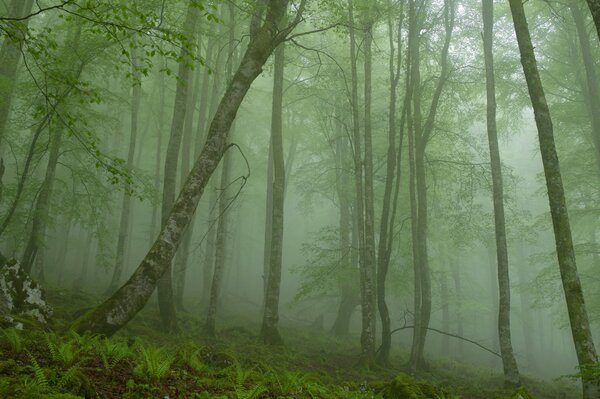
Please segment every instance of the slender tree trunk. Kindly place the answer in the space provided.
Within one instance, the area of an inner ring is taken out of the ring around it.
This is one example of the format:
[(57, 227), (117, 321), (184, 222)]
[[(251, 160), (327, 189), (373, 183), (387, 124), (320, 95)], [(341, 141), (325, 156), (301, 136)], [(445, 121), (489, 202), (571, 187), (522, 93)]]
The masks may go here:
[[(198, 100), (199, 91), (202, 72), (198, 71), (195, 76), (192, 90), (187, 90), (186, 109), (187, 109), (184, 122), (183, 135), (183, 142), (181, 148), (180, 184), (184, 184), (186, 176), (189, 174), (193, 131), (193, 121), (195, 110), (195, 106)], [(176, 309), (180, 310), (184, 310), (183, 304), (184, 288), (192, 235), (193, 235), (195, 217), (191, 222), (184, 236), (181, 248), (177, 251), (173, 276), (175, 283), (174, 287), (175, 303)], [(199, 49), (201, 46), (201, 42), (199, 37), (198, 44)]]
[(538, 133), (540, 148), (546, 181), (550, 208), (553, 224), (560, 272), (568, 310), (572, 334), (580, 368), (584, 372), (582, 377), (583, 395), (584, 399), (600, 398), (600, 379), (592, 373), (585, 373), (586, 369), (598, 363), (598, 358), (591, 332), (582, 289), (578, 273), (566, 202), (558, 157), (556, 151), (552, 121), (539, 73), (523, 5), (520, 0), (509, 0), (523, 68), (534, 112)]
[[(12, 102), (17, 74), (17, 70), (21, 60), (22, 54), (22, 47), (28, 30), (29, 18), (22, 21), (14, 22), (10, 24), (10, 30), (11, 36), (6, 36), (0, 48), (0, 82), (0, 158), (2, 158), (3, 149), (5, 145), (5, 141), (6, 129)], [(9, 16), (18, 18), (30, 14), (34, 1), (32, 0), (12, 0), (9, 9)]]
[[(214, 258), (214, 264), (206, 320), (204, 329), (206, 334), (212, 337), (215, 337), (216, 314), (222, 290), (222, 283), (227, 252), (229, 208), (234, 198), (228, 198), (229, 191), (227, 188), (230, 183), (230, 179), (231, 157), (229, 153), (225, 153), (221, 172), (219, 204), (218, 225), (216, 232), (216, 240)], [(228, 82), (231, 81), (235, 54), (234, 40), (235, 38), (235, 15), (233, 5), (229, 3), (229, 48), (227, 61), (226, 74)], [(235, 130), (235, 120), (230, 133), (231, 137)]]
[(588, 5), (592, 15), (596, 28), (599, 40), (600, 40), (600, 0), (587, 0)]
[[(123, 272), (125, 256), (125, 247), (128, 234), (130, 230), (130, 218), (132, 211), (131, 207), (132, 203), (130, 193), (130, 187), (128, 183), (123, 193), (120, 219), (116, 253), (116, 260), (110, 285), (107, 291), (107, 295), (113, 293), (119, 286)], [(133, 85), (132, 83), (130, 138), (126, 167), (131, 172), (134, 167), (134, 159), (138, 130), (138, 120), (141, 98), (141, 77), (138, 70), (137, 59), (137, 51), (134, 46), (131, 52)]]
[(496, 118), (496, 104), (493, 53), (493, 0), (482, 0), (483, 32), (483, 44), (486, 75), (487, 111), (487, 130), (491, 164), (493, 201), (495, 228), (495, 239), (497, 259), (497, 268), (499, 292), (498, 323), (498, 333), (504, 373), (504, 385), (508, 387), (517, 387), (520, 382), (519, 372), (513, 351), (510, 324), (510, 287), (508, 253), (506, 235), (502, 171), (497, 133)]
[[(165, 159), (163, 186), (163, 197), (161, 213), (162, 228), (166, 227), (176, 196), (176, 186), (178, 161), (187, 109), (187, 93), (192, 83), (191, 72), (186, 63), (191, 61), (186, 49), (182, 49), (180, 54), (181, 60), (179, 66), (170, 136)], [(177, 322), (172, 280), (173, 276), (171, 263), (169, 264), (168, 271), (163, 274), (158, 284), (158, 302), (162, 329), (166, 332), (174, 332), (177, 328)], [(190, 38), (195, 36), (197, 13), (192, 0), (188, 6), (184, 27), (185, 36)]]
[[(448, 288), (448, 278), (446, 270), (442, 270), (440, 274), (440, 299), (442, 303), (442, 331), (450, 331), (450, 300)], [(441, 352), (447, 356), (449, 352), (450, 343), (448, 335), (444, 335), (442, 339), (442, 345)]]
[(350, 193), (349, 189), (348, 174), (346, 170), (348, 154), (347, 153), (347, 143), (346, 138), (343, 134), (341, 122), (341, 116), (338, 108), (338, 115), (336, 119), (336, 185), (340, 214), (339, 224), (340, 246), (339, 260), (340, 268), (339, 278), (340, 294), (340, 302), (336, 318), (331, 329), (332, 333), (337, 336), (344, 336), (348, 334), (351, 317), (354, 310), (360, 302), (356, 297), (355, 282), (355, 275), (353, 272), (354, 264), (352, 264), (353, 250), (350, 237), (352, 224), (350, 202), (348, 197)]
[[(162, 146), (162, 141), (164, 125), (165, 88), (165, 83), (164, 74), (159, 72), (160, 97), (158, 115), (158, 120), (157, 143), (155, 156), (154, 187), (156, 193), (160, 193), (160, 173)], [(158, 219), (158, 201), (155, 201), (152, 206), (152, 211), (151, 222), (149, 230), (149, 242), (152, 243), (156, 239)]]
[(221, 291), (222, 280), (227, 252), (227, 233), (228, 211), (229, 202), (233, 199), (227, 196), (228, 192), (225, 188), (229, 184), (230, 166), (230, 154), (226, 153), (223, 158), (220, 183), (221, 189), (221, 194), (218, 200), (219, 207), (218, 212), (218, 226), (216, 230), (216, 241), (214, 257), (214, 263), (206, 320), (204, 328), (205, 333), (211, 337), (215, 337), (216, 327), (216, 317)]
[(285, 57), (283, 43), (275, 50), (274, 61), (274, 79), (272, 107), (271, 134), (271, 141), (273, 164), (272, 205), (270, 251), (265, 303), (261, 332), (261, 337), (264, 343), (275, 345), (283, 342), (278, 330), (280, 285), (281, 281), (282, 257), (284, 225), (284, 202), (285, 170), (282, 131), (283, 127), (282, 117), (283, 111), (283, 90)]
[(391, 17), (388, 18), (388, 35), (390, 51), (389, 71), (390, 83), (390, 94), (388, 118), (388, 143), (386, 163), (386, 177), (380, 223), (379, 241), (377, 257), (377, 304), (381, 320), (382, 330), (382, 340), (378, 355), (378, 362), (389, 365), (389, 354), (391, 347), (391, 323), (386, 298), (385, 287), (393, 241), (393, 220), (390, 221), (392, 201), (392, 193), (394, 186), (394, 179), (399, 180), (400, 176), (395, 174), (397, 158), (396, 144), (397, 124), (396, 116), (397, 96), (397, 88), (400, 76), (401, 54), (400, 48), (402, 36), (402, 9), (398, 24), (398, 60), (395, 59), (396, 48), (394, 44), (394, 28)]
[[(51, 136), (50, 151), (44, 179), (33, 211), (33, 218), (32, 225), (28, 240), (21, 261), (21, 266), (25, 272), (30, 273), (38, 252), (43, 244), (49, 213), (50, 201), (54, 184), (55, 171), (58, 164), (60, 146), (61, 146), (63, 132), (62, 128), (55, 129), (50, 129)], [(55, 127), (53, 123), (50, 125)]]
[(267, 168), (266, 190), (265, 213), (265, 226), (263, 252), (263, 309), (267, 295), (268, 280), (270, 263), (272, 230), (273, 196), (273, 181), (274, 177), (273, 154), (272, 138), (270, 138), (268, 147)]
[[(461, 273), (460, 262), (455, 259), (451, 260), (452, 277), (454, 282), (455, 296), (455, 307), (457, 326), (457, 335), (463, 336), (464, 332), (463, 329), (464, 321), (462, 306), (463, 297), (462, 286), (462, 280)], [(459, 340), (457, 351), (459, 357), (462, 357), (463, 353), (463, 342)]]

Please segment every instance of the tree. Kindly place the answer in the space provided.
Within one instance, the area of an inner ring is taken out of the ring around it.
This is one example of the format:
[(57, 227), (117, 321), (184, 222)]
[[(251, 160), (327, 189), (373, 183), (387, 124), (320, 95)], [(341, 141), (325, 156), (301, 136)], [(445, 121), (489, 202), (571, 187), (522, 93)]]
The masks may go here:
[(282, 116), (283, 112), (283, 90), (285, 57), (284, 42), (275, 49), (274, 62), (274, 75), (270, 145), (273, 164), (273, 175), (271, 204), (272, 208), (270, 232), (270, 239), (269, 264), (265, 294), (265, 302), (261, 331), (261, 339), (268, 344), (282, 344), (282, 339), (278, 331), (280, 285), (281, 281), (282, 256), (284, 225), (284, 204), (285, 170), (282, 132), (283, 128)]
[(509, 0), (513, 22), (521, 57), (521, 61), (535, 117), (552, 220), (553, 224), (557, 255), (562, 283), (568, 311), (572, 335), (580, 368), (582, 372), (583, 398), (588, 399), (600, 397), (600, 380), (587, 370), (598, 362), (598, 358), (591, 332), (582, 289), (578, 274), (571, 230), (559, 162), (555, 147), (553, 125), (545, 94), (539, 72), (523, 4), (520, 0)]
[(493, 51), (493, 0), (482, 0), (483, 29), (483, 42), (486, 77), (487, 111), (487, 130), (491, 164), (492, 180), (492, 192), (494, 213), (498, 282), (499, 287), (498, 328), (499, 339), (504, 371), (505, 385), (514, 387), (519, 385), (519, 374), (512, 346), (510, 323), (510, 287), (508, 253), (506, 234), (504, 203), (504, 194), (502, 176), (502, 167), (498, 142), (496, 120), (496, 102)]
[(268, 0), (264, 21), (251, 37), (244, 55), (238, 68), (221, 100), (209, 129), (207, 140), (166, 220), (158, 237), (150, 250), (129, 280), (111, 297), (92, 311), (75, 322), (73, 327), (78, 331), (91, 331), (111, 335), (121, 328), (144, 306), (162, 275), (166, 272), (199, 201), (210, 177), (229, 146), (227, 142), (228, 133), (241, 103), (252, 83), (261, 72), (264, 64), (274, 50), (287, 36), (300, 21), (300, 16), (304, 8), (304, 1), (299, 6), (297, 16), (293, 23), (283, 29), (278, 29), (278, 23), (287, 10), (287, 1)]

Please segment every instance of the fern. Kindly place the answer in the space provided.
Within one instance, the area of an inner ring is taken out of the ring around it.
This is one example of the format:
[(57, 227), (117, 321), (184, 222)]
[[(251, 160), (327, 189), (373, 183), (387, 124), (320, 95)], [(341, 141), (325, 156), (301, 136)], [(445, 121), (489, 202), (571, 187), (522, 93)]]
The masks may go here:
[(53, 360), (53, 361), (61, 363), (65, 366), (69, 367), (75, 364), (81, 349), (76, 346), (76, 342), (72, 341), (60, 342), (59, 338), (54, 334), (46, 334), (46, 339), (47, 347)]
[(22, 352), (23, 348), (23, 341), (20, 334), (16, 329), (13, 328), (3, 329), (3, 334), (8, 342), (13, 352), (18, 353)]
[(107, 339), (103, 339), (98, 341), (98, 345), (99, 353), (103, 363), (104, 367), (107, 371), (112, 369), (122, 360), (131, 355), (131, 351), (127, 346), (120, 342)]
[(40, 389), (44, 389), (48, 388), (49, 384), (43, 368), (39, 364), (34, 356), (27, 350), (27, 354), (32, 364), (27, 366), (31, 368), (34, 374), (34, 379), (29, 382), (25, 382), (26, 385), (29, 384), (29, 387), (34, 386)]
[(139, 346), (139, 353), (137, 366), (134, 369), (134, 373), (140, 376), (146, 375), (153, 379), (158, 380), (164, 377), (169, 371), (174, 359), (174, 355), (163, 349), (156, 349), (151, 347)]
[(60, 390), (61, 389), (65, 388), (67, 384), (68, 384), (72, 381), (79, 371), (79, 367), (77, 366), (71, 366), (61, 377), (58, 381), (57, 386)]

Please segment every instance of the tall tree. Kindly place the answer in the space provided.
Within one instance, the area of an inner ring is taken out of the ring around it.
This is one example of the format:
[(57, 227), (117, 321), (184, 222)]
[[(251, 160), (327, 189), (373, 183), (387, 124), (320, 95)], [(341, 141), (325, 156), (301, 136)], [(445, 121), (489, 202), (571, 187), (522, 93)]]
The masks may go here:
[(495, 236), (499, 293), (498, 333), (503, 365), (505, 385), (513, 387), (519, 385), (519, 373), (513, 351), (510, 324), (510, 287), (508, 253), (506, 234), (502, 169), (497, 133), (496, 114), (496, 102), (493, 48), (493, 27), (494, 19), (493, 0), (482, 0), (483, 34), (483, 43), (486, 78), (487, 110), (486, 114), (487, 122), (487, 131), (491, 163), (493, 204), (495, 227)]
[[(163, 229), (168, 221), (175, 200), (178, 163), (184, 124), (187, 110), (187, 92), (192, 82), (189, 64), (192, 60), (194, 49), (183, 46), (181, 50), (174, 104), (174, 108), (169, 139), (165, 159), (161, 216)], [(162, 327), (164, 331), (171, 332), (177, 329), (176, 311), (173, 293), (172, 274), (172, 267), (169, 263), (169, 269), (161, 278), (158, 285), (158, 301)], [(186, 37), (190, 39), (195, 36), (198, 15), (194, 0), (191, 0), (188, 5), (183, 30)]]
[[(394, 29), (391, 2), (387, 1), (390, 14), (388, 18), (388, 39), (390, 50), (389, 69), (390, 91), (388, 118), (388, 144), (386, 160), (386, 176), (380, 222), (379, 239), (377, 257), (377, 303), (382, 325), (382, 342), (378, 354), (378, 362), (388, 364), (391, 345), (391, 323), (388, 308), (386, 302), (386, 292), (385, 288), (391, 253), (394, 241), (394, 227), (400, 177), (400, 158), (402, 150), (403, 126), (400, 126), (400, 143), (396, 151), (397, 119), (396, 113), (397, 103), (397, 88), (400, 78), (402, 57), (401, 57), (403, 11), (401, 7), (397, 29), (397, 39), (398, 47), (396, 60), (396, 48), (394, 42)], [(402, 112), (404, 118), (406, 103), (405, 101)], [(392, 195), (394, 190), (394, 180), (396, 184), (394, 199)], [(404, 125), (404, 119), (400, 123)]]
[(282, 257), (284, 225), (284, 202), (285, 170), (282, 132), (283, 128), (283, 94), (285, 57), (284, 42), (277, 47), (274, 56), (274, 68), (271, 129), (271, 149), (273, 164), (273, 174), (271, 207), (272, 206), (270, 239), (269, 264), (265, 297), (265, 304), (261, 332), (261, 339), (268, 344), (282, 344), (282, 339), (278, 330), (280, 285), (281, 281)]
[(287, 10), (287, 1), (269, 0), (266, 7), (265, 16), (258, 29), (250, 37), (249, 43), (239, 66), (221, 100), (210, 127), (207, 140), (167, 218), (157, 239), (132, 276), (114, 295), (77, 321), (73, 327), (78, 331), (91, 331), (111, 335), (121, 328), (143, 307), (154, 290), (158, 281), (167, 270), (180, 242), (181, 238), (191, 219), (208, 181), (229, 145), (227, 140), (228, 134), (239, 107), (252, 83), (261, 72), (263, 66), (273, 51), (289, 34), (300, 21), (305, 5), (304, 1), (300, 3), (294, 22), (282, 29), (277, 26)]
[(600, 398), (600, 379), (593, 373), (589, 373), (589, 368), (599, 362), (590, 328), (589, 320), (577, 268), (570, 224), (559, 162), (556, 150), (552, 120), (539, 72), (523, 4), (520, 0), (509, 0), (522, 65), (535, 117), (541, 153), (556, 244), (556, 250), (572, 333), (579, 365), (582, 372), (583, 395), (584, 399)]
[[(115, 263), (111, 282), (107, 292), (109, 295), (118, 288), (122, 276), (125, 258), (125, 246), (130, 226), (131, 204), (130, 188), (128, 184), (123, 193), (117, 243)], [(138, 129), (138, 120), (141, 98), (141, 75), (138, 69), (137, 50), (134, 43), (131, 53), (132, 80), (131, 109), (130, 137), (126, 167), (129, 171), (133, 171), (134, 161), (134, 157), (137, 139)]]

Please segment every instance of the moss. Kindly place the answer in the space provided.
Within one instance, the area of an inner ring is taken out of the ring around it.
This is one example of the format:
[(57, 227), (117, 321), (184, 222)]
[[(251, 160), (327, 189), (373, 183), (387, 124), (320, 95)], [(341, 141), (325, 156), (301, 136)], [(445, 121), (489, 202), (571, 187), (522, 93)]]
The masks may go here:
[(405, 373), (400, 373), (395, 377), (389, 385), (383, 396), (387, 399), (424, 399), (425, 397), (417, 381), (416, 381)]

